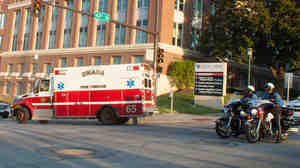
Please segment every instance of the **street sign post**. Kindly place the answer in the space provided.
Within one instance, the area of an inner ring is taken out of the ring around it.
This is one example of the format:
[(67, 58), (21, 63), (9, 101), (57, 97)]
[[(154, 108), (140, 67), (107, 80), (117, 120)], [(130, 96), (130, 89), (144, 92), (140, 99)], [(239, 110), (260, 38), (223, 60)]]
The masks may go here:
[(106, 13), (100, 12), (95, 12), (94, 14), (94, 18), (101, 21), (108, 22), (110, 19), (110, 15)]

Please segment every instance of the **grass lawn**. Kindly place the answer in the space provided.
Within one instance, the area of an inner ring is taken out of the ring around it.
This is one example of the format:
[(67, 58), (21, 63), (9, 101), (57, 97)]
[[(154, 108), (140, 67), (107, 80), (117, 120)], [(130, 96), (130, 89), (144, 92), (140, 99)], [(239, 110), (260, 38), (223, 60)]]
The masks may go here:
[[(203, 115), (211, 113), (216, 113), (221, 111), (216, 109), (201, 106), (193, 104), (194, 100), (193, 92), (189, 91), (187, 92), (183, 92), (175, 93), (174, 96), (174, 112), (181, 113), (190, 114)], [(170, 104), (171, 100), (170, 101), (169, 95), (162, 95), (164, 96), (159, 96), (157, 100), (158, 107), (158, 111), (167, 113), (171, 112), (170, 108)]]

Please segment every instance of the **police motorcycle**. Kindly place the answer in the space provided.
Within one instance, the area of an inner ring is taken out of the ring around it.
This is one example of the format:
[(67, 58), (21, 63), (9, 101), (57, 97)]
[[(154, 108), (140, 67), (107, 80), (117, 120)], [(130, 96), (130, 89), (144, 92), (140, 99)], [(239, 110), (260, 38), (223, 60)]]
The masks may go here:
[(216, 134), (223, 138), (228, 138), (232, 136), (238, 136), (241, 134), (246, 133), (246, 125), (247, 120), (251, 118), (251, 111), (256, 109), (254, 101), (242, 101), (239, 99), (234, 99), (236, 100), (232, 100), (227, 104), (225, 105), (223, 111), (222, 109), (223, 114), (224, 115), (220, 118), (216, 120)]
[(255, 143), (265, 138), (268, 138), (276, 141), (277, 142), (281, 142), (282, 140), (286, 140), (288, 137), (288, 132), (289, 128), (295, 125), (295, 121), (293, 117), (293, 111), (290, 109), (285, 105), (280, 109), (281, 111), (280, 119), (281, 129), (278, 129), (275, 125), (276, 120), (274, 115), (271, 110), (276, 104), (274, 100), (259, 100), (257, 106), (258, 106), (258, 110), (251, 111), (252, 118), (251, 119), (247, 121), (246, 126), (247, 134), (246, 132), (247, 139), (249, 143)]

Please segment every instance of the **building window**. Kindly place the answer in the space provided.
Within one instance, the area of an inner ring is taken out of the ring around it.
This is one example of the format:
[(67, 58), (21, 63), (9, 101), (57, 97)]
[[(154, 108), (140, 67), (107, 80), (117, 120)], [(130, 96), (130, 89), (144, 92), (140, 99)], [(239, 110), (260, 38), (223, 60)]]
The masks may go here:
[(49, 49), (51, 49), (55, 48), (56, 31), (57, 19), (58, 13), (58, 9), (57, 7), (53, 7), (52, 9), (51, 24), (50, 34), (49, 41)]
[(107, 12), (107, 0), (99, 0), (99, 5), (98, 9), (99, 7), (98, 11), (103, 12)]
[(96, 45), (99, 46), (103, 46), (105, 41), (105, 37), (106, 25), (102, 23), (99, 21), (98, 20), (97, 30), (97, 34)]
[(5, 20), (5, 15), (6, 14), (2, 13), (0, 15), (0, 29), (4, 28)]
[(61, 58), (60, 62), (60, 66), (63, 67), (67, 67), (67, 59), (68, 58), (65, 57)]
[[(142, 43), (146, 43), (147, 41), (147, 34), (146, 32), (138, 31), (137, 30), (136, 38), (136, 42), (137, 44)], [(148, 20), (137, 20), (137, 26), (144, 28), (147, 28), (148, 24)]]
[(183, 24), (174, 23), (173, 32), (173, 42), (172, 42), (174, 46), (182, 47), (183, 31)]
[(43, 21), (45, 10), (44, 6), (43, 8), (42, 6), (41, 10), (38, 20), (39, 24), (38, 22), (38, 29), (36, 37), (36, 49), (41, 49), (42, 38), (43, 26)]
[(117, 24), (116, 27), (115, 44), (117, 45), (124, 44), (125, 42), (125, 27), (121, 25)]
[(52, 71), (52, 67), (51, 63), (47, 63), (46, 66), (46, 73), (49, 75)]
[(175, 0), (175, 9), (180, 11), (184, 11), (184, 7), (185, 1), (183, 0)]
[(96, 56), (98, 57), (94, 57), (94, 65), (101, 65), (102, 64), (102, 60), (101, 56)]
[(49, 49), (51, 49), (55, 48), (55, 41), (56, 35), (56, 31), (54, 30), (55, 31), (50, 31), (49, 45)]
[(144, 56), (135, 56), (134, 59), (134, 63), (144, 63)]
[(17, 47), (17, 38), (19, 30), (20, 17), (21, 11), (19, 10), (17, 10), (16, 13), (15, 25), (13, 39), (12, 51), (16, 51)]
[(113, 56), (113, 64), (121, 64), (121, 56)]
[(215, 4), (214, 2), (211, 2), (210, 11), (210, 13), (213, 17), (215, 14), (215, 7), (216, 9)]
[(138, 0), (138, 8), (149, 8), (149, 0)]
[(30, 31), (31, 22), (31, 18), (32, 18), (30, 9), (27, 9), (27, 15), (25, 29), (24, 39), (23, 50), (28, 50), (29, 48)]
[(14, 69), (13, 64), (8, 64), (8, 72), (9, 74), (13, 73), (14, 70), (12, 69)]
[[(70, 48), (70, 38), (71, 34), (72, 18), (72, 11), (68, 10), (66, 12), (65, 24), (64, 35), (64, 40), (63, 47), (66, 48)], [(73, 1), (68, 1), (67, 6), (69, 8), (73, 8)]]
[(35, 74), (36, 74), (38, 70), (38, 66), (35, 62), (33, 65), (32, 63), (32, 73)]
[(88, 27), (81, 27), (80, 30), (79, 45), (79, 47), (86, 47), (87, 45), (87, 35)]
[(24, 92), (24, 83), (19, 81), (18, 83), (17, 90), (17, 95), (22, 95)]
[(8, 96), (11, 92), (11, 89), (12, 83), (8, 81), (6, 87), (6, 93)]
[(78, 57), (77, 60), (76, 66), (79, 67), (80, 66), (84, 66), (83, 59), (82, 57)]
[(69, 48), (70, 47), (70, 43), (71, 29), (65, 29), (64, 32), (64, 40), (63, 47), (65, 48)]
[[(87, 46), (87, 39), (88, 23), (89, 17), (86, 15), (81, 15), (81, 25), (80, 30), (79, 43), (79, 47), (83, 47)], [(86, 12), (88, 12), (90, 7), (90, 0), (82, 0), (82, 10)]]
[(193, 7), (193, 17), (200, 18), (202, 17), (203, 11), (203, 0), (198, 1), (200, 0), (194, 0)]
[(126, 11), (127, 7), (127, 0), (118, 0), (118, 9), (117, 7), (118, 11)]
[(23, 75), (25, 71), (25, 65), (26, 64), (22, 63), (20, 65), (20, 75)]

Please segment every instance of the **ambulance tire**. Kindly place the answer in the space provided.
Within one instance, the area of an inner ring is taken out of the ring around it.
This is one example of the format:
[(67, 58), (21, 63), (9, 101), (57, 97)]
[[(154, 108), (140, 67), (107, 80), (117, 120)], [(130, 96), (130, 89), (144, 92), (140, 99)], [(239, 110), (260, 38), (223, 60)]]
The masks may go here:
[(117, 124), (118, 122), (118, 117), (117, 117), (114, 109), (110, 107), (105, 107), (99, 112), (101, 112), (100, 115), (100, 119), (102, 123), (102, 124), (106, 125), (110, 125)]
[(119, 120), (119, 124), (124, 125), (122, 124), (126, 124), (129, 120), (129, 118), (127, 117), (121, 117), (117, 120)]
[(15, 111), (17, 111), (16, 116), (16, 120), (17, 118), (18, 123), (23, 124), (27, 123), (30, 117), (30, 115), (28, 109), (24, 107), (20, 108), (19, 108)]

